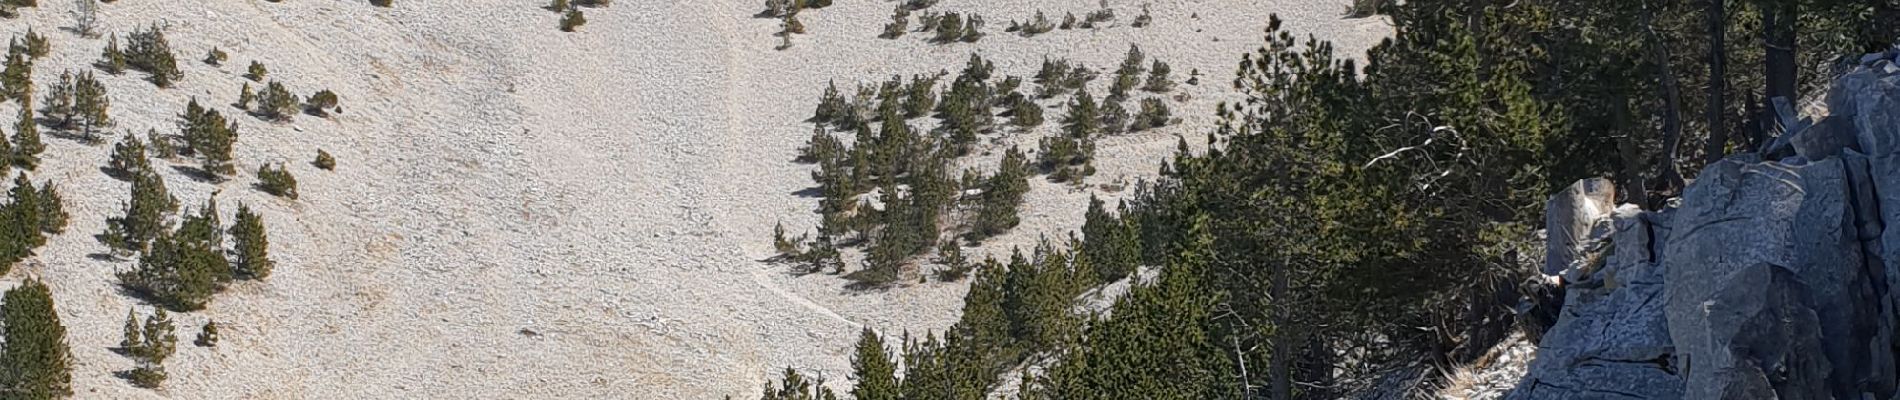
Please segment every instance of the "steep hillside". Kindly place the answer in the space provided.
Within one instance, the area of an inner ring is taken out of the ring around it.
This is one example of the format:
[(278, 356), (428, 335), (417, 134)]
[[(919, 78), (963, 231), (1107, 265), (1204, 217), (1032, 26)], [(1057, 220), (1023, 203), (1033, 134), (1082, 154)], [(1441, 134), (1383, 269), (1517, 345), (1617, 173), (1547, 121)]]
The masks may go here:
[[(556, 31), (556, 14), (517, 0), (403, 1), (384, 9), (360, 2), (215, 0), (187, 2), (124, 0), (101, 6), (102, 31), (123, 34), (154, 23), (163, 26), (186, 76), (174, 88), (157, 89), (138, 73), (104, 77), (119, 131), (175, 133), (177, 117), (191, 98), (234, 115), (244, 67), (256, 59), (300, 96), (326, 88), (340, 94), (343, 113), (327, 119), (304, 115), (284, 124), (238, 115), (237, 178), (212, 184), (160, 163), (166, 183), (187, 207), (214, 195), (227, 213), (246, 203), (264, 215), (279, 268), (267, 281), (239, 283), (204, 310), (177, 316), (182, 333), (214, 319), (225, 329), (219, 348), (183, 347), (167, 366), (173, 376), (162, 391), (138, 390), (114, 375), (133, 363), (108, 349), (119, 342), (122, 318), (138, 301), (121, 291), (112, 273), (135, 263), (101, 256), (107, 249), (92, 238), (127, 197), (127, 184), (101, 173), (111, 147), (49, 136), (45, 165), (32, 176), (60, 183), (73, 224), (6, 280), (38, 275), (51, 286), (76, 360), (73, 385), (82, 398), (622, 398), (709, 398), (750, 395), (779, 368), (794, 366), (842, 379), (860, 325), (888, 332), (940, 330), (955, 320), (963, 286), (936, 282), (881, 291), (850, 291), (833, 275), (794, 277), (765, 262), (775, 221), (797, 232), (815, 225), (806, 166), (789, 162), (811, 130), (804, 122), (828, 80), (846, 84), (959, 67), (972, 51), (993, 59), (1002, 74), (1030, 75), (1046, 54), (1108, 68), (1134, 43), (1184, 74), (1196, 68), (1205, 76), (1173, 105), (1183, 125), (1104, 140), (1092, 185), (1131, 182), (1172, 152), (1179, 134), (1198, 144), (1239, 54), (1255, 47), (1268, 13), (1280, 13), (1291, 31), (1319, 34), (1356, 55), (1386, 31), (1380, 20), (1341, 20), (1344, 1), (1157, 0), (1153, 27), (1063, 31), (1028, 39), (1000, 32), (1005, 20), (1033, 15), (1029, 2), (948, 0), (939, 9), (980, 11), (992, 21), (991, 35), (979, 43), (942, 45), (876, 38), (893, 3), (846, 2), (802, 16), (810, 32), (779, 52), (776, 20), (754, 18), (758, 1), (630, 1), (588, 11), (588, 23), (573, 34)], [(0, 25), (0, 33), (43, 32), (52, 39), (52, 54), (34, 64), (34, 79), (43, 86), (64, 70), (89, 69), (107, 40), (72, 34), (69, 2), (45, 1)], [(1023, 226), (989, 244), (989, 254), (1079, 227), (1088, 192), (1037, 180), (1027, 198)], [(251, 188), (258, 165), (284, 161), (301, 182), (301, 200), (283, 200)], [(1094, 9), (1095, 0), (1034, 2), (1053, 14)], [(321, 171), (308, 163), (319, 148), (337, 156), (337, 171)], [(198, 62), (214, 46), (231, 55), (222, 67)], [(17, 103), (5, 103), (0, 115), (15, 115)]]

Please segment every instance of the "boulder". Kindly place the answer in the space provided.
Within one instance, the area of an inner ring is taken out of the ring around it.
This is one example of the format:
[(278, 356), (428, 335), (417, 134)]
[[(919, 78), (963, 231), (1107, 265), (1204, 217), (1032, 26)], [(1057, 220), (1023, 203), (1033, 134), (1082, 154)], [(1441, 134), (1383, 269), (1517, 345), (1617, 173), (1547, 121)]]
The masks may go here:
[(1831, 395), (1828, 380), (1832, 366), (1821, 354), (1822, 340), (1817, 313), (1803, 301), (1806, 289), (1789, 269), (1771, 264), (1755, 264), (1736, 270), (1699, 310), (1707, 324), (1710, 342), (1697, 344), (1699, 349), (1683, 356), (1686, 376), (1684, 394), (1689, 399), (1748, 399), (1821, 400), (1837, 398)]
[(1633, 207), (1623, 207), (1617, 211), (1613, 256), (1587, 283), (1568, 290), (1559, 322), (1546, 333), (1524, 378), (1506, 399), (1521, 400), (1563, 399), (1682, 399), (1683, 380), (1671, 364), (1675, 350), (1668, 333), (1662, 300), (1664, 290), (1662, 269), (1648, 255), (1658, 232), (1667, 232), (1667, 213), (1643, 213)]
[[(1588, 182), (1581, 182), (1552, 198), (1546, 272), (1588, 277), (1572, 280), (1558, 322), (1547, 332), (1528, 373), (1508, 399), (1900, 399), (1896, 354), (1900, 341), (1900, 229), (1887, 229), (1900, 223), (1900, 72), (1883, 58), (1843, 74), (1826, 96), (1827, 114), (1795, 123), (1768, 151), (1741, 153), (1707, 166), (1671, 205), (1654, 213), (1626, 207), (1613, 212), (1608, 235), (1600, 232)], [(1777, 99), (1775, 111), (1791, 122), (1787, 101)], [(1588, 269), (1590, 259), (1603, 259), (1600, 272)], [(1605, 246), (1609, 254), (1593, 258)]]
[(1614, 208), (1615, 194), (1614, 186), (1608, 179), (1595, 178), (1578, 181), (1552, 197), (1547, 203), (1546, 214), (1546, 255), (1543, 270), (1544, 275), (1562, 275), (1565, 271), (1586, 265), (1584, 256), (1594, 247), (1600, 245), (1600, 239), (1609, 233), (1608, 218)]
[[(1745, 297), (1722, 293), (1723, 289), (1750, 290), (1730, 283), (1753, 264), (1781, 265), (1806, 289), (1796, 293), (1804, 307), (1811, 307), (1817, 317), (1819, 332), (1828, 338), (1821, 351), (1833, 371), (1828, 386), (1838, 398), (1856, 398), (1866, 382), (1891, 381), (1891, 376), (1876, 377), (1869, 366), (1883, 363), (1865, 350), (1878, 334), (1875, 321), (1881, 313), (1864, 261), (1849, 199), (1848, 174), (1840, 158), (1830, 158), (1797, 167), (1776, 163), (1748, 164), (1726, 161), (1708, 167), (1688, 190), (1664, 255), (1668, 297), (1669, 331), (1677, 346), (1687, 380), (1694, 382), (1724, 382), (1717, 373), (1734, 367), (1738, 361), (1723, 344), (1746, 340), (1726, 336), (1734, 321), (1715, 321), (1710, 314), (1711, 302), (1724, 296)], [(1717, 392), (1691, 393), (1690, 398), (1712, 398)], [(1732, 305), (1745, 308), (1767, 307), (1758, 305)]]

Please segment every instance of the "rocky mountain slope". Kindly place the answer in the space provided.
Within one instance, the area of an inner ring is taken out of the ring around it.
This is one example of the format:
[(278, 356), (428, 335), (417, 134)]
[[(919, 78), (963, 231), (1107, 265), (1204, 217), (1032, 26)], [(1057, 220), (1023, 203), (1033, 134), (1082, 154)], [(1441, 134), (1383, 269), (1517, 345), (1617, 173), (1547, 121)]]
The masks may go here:
[(1550, 249), (1556, 262), (1547, 269), (1567, 277), (1569, 290), (1561, 320), (1543, 339), (1528, 374), (1507, 399), (1631, 398), (1644, 399), (1888, 399), (1896, 395), (1894, 320), (1900, 290), (1900, 207), (1900, 81), (1899, 50), (1863, 56), (1828, 90), (1819, 113), (1803, 120), (1761, 153), (1738, 154), (1705, 169), (1677, 202), (1660, 211), (1604, 207), (1614, 195), (1604, 182), (1583, 182), (1558, 197), (1582, 201), (1553, 201)]
[[(286, 162), (301, 184), (302, 199), (285, 201), (254, 190), (250, 173), (216, 184), (162, 167), (168, 187), (188, 206), (215, 196), (228, 213), (241, 201), (265, 217), (279, 267), (271, 280), (239, 284), (203, 311), (176, 316), (182, 328), (216, 319), (224, 330), (219, 348), (183, 348), (167, 365), (172, 377), (160, 392), (135, 388), (113, 375), (132, 363), (114, 352), (126, 310), (138, 302), (119, 290), (112, 272), (132, 263), (108, 258), (93, 237), (126, 198), (126, 184), (101, 174), (110, 147), (52, 138), (36, 180), (52, 179), (66, 192), (73, 224), (6, 280), (38, 275), (51, 284), (75, 357), (74, 384), (80, 398), (710, 398), (753, 395), (759, 383), (788, 365), (842, 379), (859, 326), (890, 332), (942, 329), (955, 319), (963, 285), (934, 283), (870, 292), (844, 290), (841, 279), (824, 275), (794, 277), (765, 262), (775, 221), (797, 231), (815, 225), (806, 167), (789, 162), (810, 131), (802, 122), (825, 86), (955, 68), (974, 51), (994, 60), (1002, 73), (1027, 76), (1046, 55), (1110, 67), (1132, 43), (1180, 71), (1201, 70), (1206, 83), (1184, 88), (1174, 106), (1184, 123), (1167, 129), (1103, 140), (1093, 184), (1125, 183), (1154, 172), (1155, 160), (1172, 152), (1177, 135), (1199, 138), (1219, 101), (1232, 99), (1223, 85), (1238, 55), (1257, 46), (1268, 13), (1280, 13), (1290, 30), (1320, 35), (1356, 55), (1387, 31), (1378, 20), (1341, 20), (1346, 1), (1155, 0), (1153, 27), (1065, 31), (1029, 39), (995, 32), (979, 43), (946, 45), (876, 39), (892, 3), (846, 2), (801, 17), (810, 32), (779, 52), (776, 21), (754, 18), (758, 1), (622, 1), (590, 12), (579, 33), (557, 32), (555, 14), (518, 0), (403, 1), (384, 9), (359, 2), (222, 0), (170, 2), (128, 0), (101, 5), (101, 31), (122, 34), (154, 23), (164, 28), (186, 76), (174, 88), (157, 89), (137, 74), (104, 77), (119, 132), (174, 131), (176, 117), (191, 98), (232, 112), (248, 61), (261, 61), (297, 95), (330, 88), (341, 96), (344, 112), (332, 118), (301, 116), (286, 124), (241, 117), (236, 169), (249, 172), (268, 162)], [(106, 40), (72, 34), (71, 2), (43, 1), (0, 27), (8, 36), (32, 29), (52, 37), (53, 53), (34, 65), (35, 80), (45, 85), (62, 71), (91, 68)], [(1037, 181), (1029, 194), (1021, 228), (992, 242), (992, 252), (1078, 227), (1089, 191)], [(946, 0), (938, 8), (981, 12), (995, 23), (1047, 11), (1081, 13), (1099, 6), (1095, 0), (1026, 2)], [(328, 173), (307, 164), (319, 148), (336, 155), (339, 167)], [(231, 54), (224, 67), (194, 62), (214, 46)], [(1134, 10), (1135, 2), (1110, 1), (1110, 6)], [(0, 115), (14, 115), (16, 104), (2, 104)]]

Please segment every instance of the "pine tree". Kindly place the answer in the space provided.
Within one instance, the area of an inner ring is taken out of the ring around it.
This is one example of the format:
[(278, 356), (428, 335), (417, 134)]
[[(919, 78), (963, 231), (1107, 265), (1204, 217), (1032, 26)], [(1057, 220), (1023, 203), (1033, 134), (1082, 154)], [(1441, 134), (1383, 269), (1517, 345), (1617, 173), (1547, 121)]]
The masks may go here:
[(195, 345), (201, 347), (215, 347), (219, 340), (219, 329), (216, 321), (207, 321), (202, 327), (200, 332), (196, 337), (194, 341)]
[(229, 231), (234, 241), (233, 269), (236, 276), (242, 279), (267, 279), (274, 268), (274, 263), (270, 258), (268, 252), (268, 236), (261, 218), (244, 204), (240, 204), (235, 221)]
[(261, 83), (267, 77), (269, 72), (267, 67), (259, 61), (253, 60), (247, 68), (247, 71), (244, 77), (252, 81), (259, 82)]
[(976, 219), (967, 237), (972, 240), (979, 240), (1003, 233), (1019, 223), (1017, 209), (1029, 187), (1027, 182), (1028, 170), (1026, 156), (1018, 149), (1014, 147), (1007, 150), (996, 173), (990, 177), (984, 185), (984, 191), (977, 209)]
[(319, 117), (328, 117), (330, 110), (338, 107), (339, 100), (337, 95), (331, 91), (326, 89), (317, 92), (308, 97), (305, 102), (305, 111)]
[(1158, 98), (1145, 98), (1140, 101), (1140, 109), (1129, 126), (1129, 131), (1141, 131), (1166, 126), (1172, 117), (1171, 111), (1164, 101)]
[(1125, 132), (1129, 125), (1131, 115), (1124, 107), (1122, 101), (1123, 97), (1110, 97), (1105, 103), (1101, 109), (1100, 115), (1101, 117), (1100, 125), (1103, 133), (1112, 134), (1117, 134)]
[(823, 380), (808, 380), (801, 374), (794, 369), (788, 367), (785, 371), (782, 380), (781, 388), (776, 388), (769, 382), (765, 384), (761, 400), (837, 400), (836, 394), (826, 386)]
[(1149, 71), (1149, 75), (1143, 87), (1143, 90), (1160, 93), (1169, 91), (1173, 88), (1173, 83), (1170, 77), (1171, 69), (1169, 65), (1159, 60), (1155, 60)]
[(12, 100), (23, 101), (31, 94), (32, 79), (31, 64), (27, 57), (19, 52), (12, 52), (7, 57), (4, 69), (0, 69), (0, 95)]
[[(162, 30), (156, 23), (143, 30), (135, 30), (128, 38), (128, 44), (122, 54), (128, 66), (151, 74), (150, 79), (158, 87), (167, 88), (175, 81), (183, 78), (182, 72), (178, 69), (176, 60)], [(108, 52), (112, 51), (109, 45)]]
[(46, 37), (38, 33), (29, 27), (23, 38), (23, 45), (26, 53), (30, 58), (35, 59), (46, 57), (50, 52), (50, 42)]
[(323, 150), (319, 149), (315, 159), (313, 162), (313, 166), (328, 171), (333, 171), (336, 167), (336, 160), (332, 155)]
[(209, 65), (215, 66), (219, 66), (228, 59), (228, 54), (222, 50), (214, 46), (212, 49), (208, 51), (204, 62)]
[(1069, 104), (1068, 112), (1062, 120), (1064, 132), (1071, 138), (1086, 138), (1096, 134), (1102, 130), (1101, 113), (1095, 100), (1085, 88), (1078, 92)]
[(256, 97), (254, 92), (248, 82), (244, 82), (239, 97), (234, 106), (240, 109), (248, 110), (251, 109), (251, 104)]
[[(579, 27), (585, 24), (586, 20), (583, 12), (577, 7), (569, 7), (563, 16), (560, 21), (560, 30), (564, 32), (573, 32)], [(793, 20), (788, 17), (788, 22)]]
[(142, 325), (139, 320), (135, 307), (128, 310), (127, 318), (124, 327), (123, 338), (119, 346), (128, 356), (139, 357), (144, 353), (144, 341), (142, 331)]
[[(224, 260), (221, 249), (203, 248), (202, 243), (175, 236), (167, 231), (152, 241), (151, 249), (140, 256), (138, 265), (133, 269), (119, 272), (118, 277), (122, 284), (132, 290), (143, 294), (172, 309), (187, 311), (203, 309), (216, 291), (218, 283), (217, 269)], [(148, 342), (152, 332), (148, 329)], [(229, 268), (227, 263), (223, 269)]]
[(900, 385), (896, 376), (896, 365), (889, 355), (882, 339), (872, 330), (865, 328), (862, 332), (852, 364), (858, 381), (851, 393), (857, 400), (899, 400)]
[(75, 85), (71, 71), (62, 72), (58, 82), (47, 88), (45, 95), (42, 99), (43, 105), (39, 114), (58, 121), (55, 126), (61, 129), (70, 127), (74, 119), (74, 93)]
[(1077, 258), (1087, 260), (1094, 270), (1096, 283), (1106, 283), (1116, 281), (1132, 273), (1139, 262), (1141, 251), (1137, 230), (1132, 223), (1121, 219), (1106, 210), (1104, 202), (1091, 195), (1082, 232), (1087, 241)]
[(268, 83), (263, 91), (258, 94), (257, 99), (258, 103), (255, 113), (279, 121), (289, 121), (295, 113), (298, 102), (295, 95), (291, 94), (285, 86), (278, 82), (274, 81)]
[(284, 165), (279, 164), (274, 167), (271, 163), (260, 166), (256, 174), (259, 181), (258, 188), (270, 194), (294, 200), (298, 198), (297, 182)]
[(107, 96), (104, 84), (97, 80), (90, 71), (80, 73), (73, 89), (73, 112), (78, 115), (78, 119), (83, 128), (82, 133), (88, 142), (95, 140), (93, 134), (96, 129), (113, 126), (114, 122), (109, 115), (111, 104), (110, 98)]
[(128, 132), (114, 147), (111, 157), (108, 162), (107, 169), (118, 177), (128, 178), (134, 175), (150, 171), (150, 164), (145, 155), (145, 143)]
[(178, 156), (178, 152), (176, 144), (173, 138), (163, 136), (157, 133), (156, 129), (148, 129), (146, 136), (147, 145), (153, 157), (160, 159), (172, 159)]
[(175, 352), (177, 338), (175, 334), (175, 327), (164, 309), (156, 309), (153, 316), (146, 320), (142, 334), (144, 342), (139, 346), (140, 351), (132, 356), (139, 364), (130, 374), (131, 380), (140, 387), (151, 388), (158, 388), (168, 376), (162, 364)]
[(0, 376), (0, 383), (11, 389), (8, 398), (31, 399), (47, 399), (62, 398), (72, 394), (71, 379), (71, 354), (65, 338), (66, 332), (56, 311), (49, 288), (38, 279), (29, 278), (4, 294), (4, 325), (0, 329), (4, 331), (5, 344), (3, 352), (6, 373)]
[(30, 95), (31, 91), (22, 97), (18, 121), (15, 125), (15, 130), (12, 142), (12, 164), (27, 170), (34, 170), (40, 163), (40, 154), (46, 149), (38, 129), (38, 125), (35, 119)]
[(207, 173), (224, 175), (235, 174), (235, 168), (232, 162), (232, 153), (238, 135), (236, 121), (229, 121), (216, 110), (204, 108), (193, 98), (187, 105), (186, 110), (180, 117), (179, 126), (190, 151), (201, 159), (203, 168)]
[(166, 233), (165, 219), (177, 210), (177, 201), (166, 190), (163, 179), (147, 167), (131, 174), (131, 199), (125, 204), (124, 216), (107, 219), (107, 231), (101, 235), (103, 242), (115, 250), (146, 251), (154, 240)]
[(122, 73), (129, 67), (126, 55), (120, 46), (116, 34), (112, 34), (109, 38), (107, 46), (102, 51), (101, 59), (97, 64), (98, 67), (110, 74), (117, 75)]
[(186, 216), (172, 235), (185, 250), (185, 261), (194, 269), (204, 270), (210, 276), (213, 283), (213, 291), (218, 290), (236, 278), (236, 274), (230, 260), (225, 257), (225, 231), (222, 226), (215, 197), (211, 197), (200, 209), (198, 213)]
[(33, 199), (37, 200), (33, 208), (38, 215), (39, 229), (45, 234), (49, 235), (63, 233), (67, 227), (70, 217), (64, 208), (62, 196), (50, 180), (43, 182)]
[(45, 244), (44, 225), (40, 220), (43, 214), (40, 209), (41, 203), (39, 193), (25, 174), (15, 175), (13, 187), (10, 191), (8, 202), (4, 208), (4, 220), (11, 222), (4, 228), (14, 243), (21, 244), (26, 251), (19, 254), (30, 254), (31, 250)]
[(1049, 394), (1054, 398), (1070, 398), (1111, 391), (1135, 398), (1215, 398), (1234, 393), (1228, 382), (1237, 374), (1227, 352), (1213, 345), (1214, 309), (1220, 297), (1203, 285), (1199, 278), (1213, 259), (1213, 237), (1206, 229), (1206, 218), (1202, 216), (1192, 229), (1188, 245), (1152, 284), (1135, 287), (1114, 305), (1113, 318), (1097, 321), (1090, 330), (1090, 344), (1070, 353), (1049, 370)]

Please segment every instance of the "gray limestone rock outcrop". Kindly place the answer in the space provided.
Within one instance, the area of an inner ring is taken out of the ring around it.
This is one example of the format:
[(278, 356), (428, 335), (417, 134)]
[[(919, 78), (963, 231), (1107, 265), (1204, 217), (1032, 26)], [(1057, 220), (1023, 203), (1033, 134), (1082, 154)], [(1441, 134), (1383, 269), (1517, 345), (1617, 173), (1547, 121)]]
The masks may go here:
[(1545, 262), (1543, 272), (1548, 275), (1561, 275), (1575, 279), (1588, 275), (1586, 269), (1594, 263), (1585, 257), (1598, 247), (1608, 232), (1608, 218), (1614, 207), (1615, 193), (1614, 186), (1608, 179), (1596, 178), (1578, 181), (1552, 197), (1546, 204), (1546, 229), (1547, 241)]
[[(1828, 113), (1795, 125), (1764, 154), (1741, 154), (1708, 166), (1684, 192), (1678, 206), (1650, 213), (1627, 206), (1607, 215), (1611, 229), (1586, 229), (1596, 224), (1577, 202), (1594, 182), (1583, 182), (1553, 196), (1547, 220), (1549, 255), (1545, 273), (1564, 276), (1569, 289), (1559, 321), (1546, 334), (1528, 373), (1508, 399), (1887, 399), (1896, 397), (1895, 320), (1900, 290), (1900, 229), (1886, 229), (1900, 223), (1900, 68), (1893, 67), (1897, 51), (1875, 55), (1837, 80), (1825, 99)], [(1583, 260), (1603, 260), (1593, 271)]]

